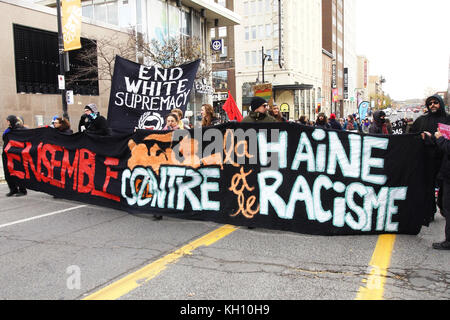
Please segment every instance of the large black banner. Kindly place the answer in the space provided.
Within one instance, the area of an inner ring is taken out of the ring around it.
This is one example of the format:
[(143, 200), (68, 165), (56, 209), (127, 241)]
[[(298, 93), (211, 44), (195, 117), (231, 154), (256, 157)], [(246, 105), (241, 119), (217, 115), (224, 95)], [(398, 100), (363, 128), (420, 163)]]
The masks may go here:
[(230, 123), (211, 128), (186, 131), (182, 130), (169, 132), (140, 130), (130, 135), (103, 137), (80, 133), (70, 136), (61, 135), (49, 127), (8, 133), (3, 155), (4, 167), (14, 179), (26, 185), (30, 189), (44, 192), (61, 197), (138, 213), (150, 213), (186, 219), (196, 219), (236, 225), (259, 227), (319, 235), (356, 235), (389, 233), (418, 234), (431, 207), (430, 199), (425, 191), (432, 187), (430, 168), (425, 166), (423, 143), (418, 135), (375, 136), (307, 127), (292, 123), (262, 124), (246, 124)]
[(188, 103), (194, 80), (199, 66), (200, 60), (174, 68), (166, 69), (155, 67), (148, 67), (116, 56), (108, 112), (108, 119), (109, 125), (114, 132), (130, 133), (137, 129), (145, 129), (162, 130), (165, 124), (165, 116), (169, 114), (172, 109), (179, 108), (184, 112)]

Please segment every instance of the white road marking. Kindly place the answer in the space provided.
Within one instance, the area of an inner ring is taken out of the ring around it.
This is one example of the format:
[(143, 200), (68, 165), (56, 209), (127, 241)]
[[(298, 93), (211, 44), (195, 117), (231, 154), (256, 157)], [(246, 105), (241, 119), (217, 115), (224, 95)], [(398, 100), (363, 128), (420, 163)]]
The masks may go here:
[(4, 224), (0, 225), (0, 228), (2, 228), (18, 224), (34, 220), (50, 216), (62, 213), (69, 211), (74, 210), (85, 207), (87, 207), (87, 205), (81, 205), (75, 207), (64, 209), (37, 216), (20, 220)]

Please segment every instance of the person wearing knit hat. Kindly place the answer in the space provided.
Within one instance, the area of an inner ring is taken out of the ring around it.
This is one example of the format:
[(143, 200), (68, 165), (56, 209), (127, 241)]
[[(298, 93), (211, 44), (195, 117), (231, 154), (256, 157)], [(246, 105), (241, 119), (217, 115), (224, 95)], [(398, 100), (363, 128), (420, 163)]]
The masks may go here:
[(263, 98), (259, 97), (253, 97), (251, 101), (249, 114), (241, 121), (244, 123), (269, 122), (276, 122), (276, 119), (269, 115), (268, 112), (268, 105), (267, 101)]
[(78, 130), (80, 132), (85, 132), (91, 134), (103, 135), (108, 135), (109, 131), (107, 121), (98, 111), (96, 104), (93, 103), (86, 105), (84, 109), (84, 113), (81, 118), (79, 123)]
[(341, 125), (336, 119), (336, 115), (333, 113), (331, 113), (329, 119), (329, 124), (332, 130), (333, 129), (338, 130), (342, 130), (342, 126)]
[[(7, 197), (16, 196), (26, 196), (27, 192), (26, 188), (22, 185), (21, 181), (16, 178), (11, 176), (8, 169), (3, 166), (5, 179), (8, 185), (10, 192), (6, 194)], [(6, 120), (8, 127), (3, 134), (4, 145), (7, 145), (9, 141), (9, 137), (8, 133), (18, 130), (25, 130), (26, 128), (22, 125), (18, 117), (14, 115), (11, 115), (6, 118)]]

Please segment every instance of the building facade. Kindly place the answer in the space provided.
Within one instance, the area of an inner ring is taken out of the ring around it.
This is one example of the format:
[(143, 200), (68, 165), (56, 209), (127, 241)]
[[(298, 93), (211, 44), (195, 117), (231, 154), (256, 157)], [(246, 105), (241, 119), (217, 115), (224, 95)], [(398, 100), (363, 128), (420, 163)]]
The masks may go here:
[(357, 113), (356, 83), (357, 71), (356, 39), (356, 7), (355, 0), (343, 0), (344, 12), (343, 20), (344, 28), (344, 81), (343, 95), (344, 105), (344, 113), (345, 115)]
[(322, 95), (322, 61), (321, 20), (321, 0), (244, 0), (235, 2), (235, 10), (242, 18), (242, 24), (235, 27), (236, 51), (236, 70), (237, 104), (243, 110), (243, 115), (247, 114), (251, 98), (255, 93), (255, 85), (266, 84), (271, 85), (270, 97), (280, 106), (284, 116), (291, 120), (297, 120), (300, 115), (306, 115), (311, 119), (315, 119), (315, 114)]
[(332, 89), (333, 93), (332, 110), (338, 117), (345, 117), (344, 108), (344, 0), (322, 0), (322, 40), (324, 49), (333, 54), (332, 75)]
[[(228, 119), (222, 107), (228, 98), (229, 92), (234, 99), (236, 96), (236, 79), (235, 56), (235, 30), (234, 26), (226, 26), (218, 27), (214, 26), (210, 31), (211, 42), (212, 46), (212, 84), (213, 105), (215, 112), (223, 119)], [(214, 0), (220, 5), (234, 12), (234, 0)], [(215, 46), (217, 43), (220, 45)]]
[[(2, 74), (0, 80), (3, 89), (0, 93), (0, 115), (4, 120), (10, 113), (22, 116), (28, 126), (33, 127), (48, 124), (54, 115), (61, 115), (62, 111), (61, 95), (58, 89), (57, 75), (59, 70), (57, 41), (54, 40), (57, 35), (57, 23), (55, 1), (40, 0), (34, 2), (19, 0), (0, 0), (0, 22), (4, 47), (1, 65)], [(205, 0), (185, 0), (173, 1), (151, 0), (117, 0), (99, 1), (88, 0), (82, 2), (82, 39), (95, 39), (114, 36), (126, 43), (131, 29), (143, 35), (147, 40), (156, 39), (167, 39), (171, 37), (199, 37), (205, 58), (210, 60), (209, 30), (214, 26), (232, 26), (240, 22), (240, 17), (233, 12), (214, 2)], [(74, 89), (73, 105), (67, 106), (73, 129), (77, 130), (78, 119), (82, 113), (84, 105), (95, 102), (103, 116), (107, 114), (109, 96), (110, 80), (98, 80), (98, 84)], [(200, 115), (201, 104), (212, 101), (212, 95), (202, 90), (195, 90), (191, 95), (188, 109), (192, 115)], [(211, 77), (204, 81), (211, 86)], [(2, 120), (1, 129), (6, 129)]]
[(368, 88), (369, 80), (369, 61), (365, 56), (359, 55), (357, 57), (357, 68), (356, 89), (355, 87), (357, 104), (358, 106), (363, 101), (369, 101), (369, 92)]

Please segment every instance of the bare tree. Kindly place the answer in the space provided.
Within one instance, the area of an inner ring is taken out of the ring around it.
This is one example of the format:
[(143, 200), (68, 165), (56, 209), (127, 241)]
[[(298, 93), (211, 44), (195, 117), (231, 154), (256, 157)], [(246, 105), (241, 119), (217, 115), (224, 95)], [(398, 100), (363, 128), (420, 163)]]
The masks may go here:
[(83, 62), (78, 67), (74, 69), (71, 75), (68, 79), (68, 82), (77, 82), (101, 80), (111, 81), (113, 76), (115, 57), (118, 55), (126, 59), (150, 66), (154, 65), (165, 68), (171, 68), (200, 59), (201, 63), (196, 78), (199, 79), (209, 79), (212, 69), (205, 54), (202, 51), (201, 39), (194, 37), (181, 37), (171, 38), (166, 41), (162, 42), (154, 40), (147, 42), (141, 34), (130, 31), (126, 37), (120, 35), (116, 33), (112, 36), (89, 40), (92, 45), (79, 51), (79, 60)]

